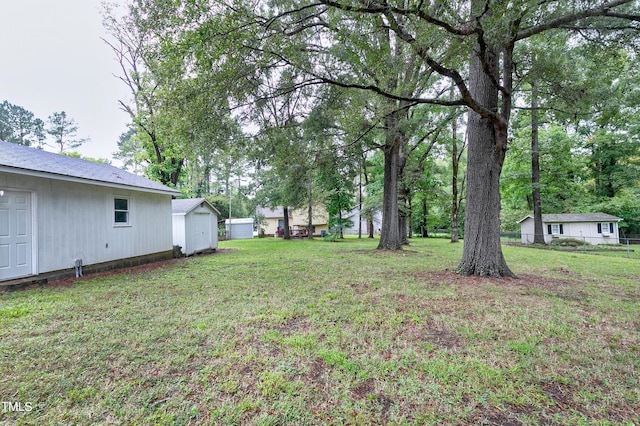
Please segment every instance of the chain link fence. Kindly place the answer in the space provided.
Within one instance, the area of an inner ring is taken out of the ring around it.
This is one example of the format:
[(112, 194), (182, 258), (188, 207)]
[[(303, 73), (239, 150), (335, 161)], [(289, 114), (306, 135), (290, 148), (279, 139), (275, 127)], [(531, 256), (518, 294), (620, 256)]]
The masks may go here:
[[(581, 251), (587, 253), (622, 252), (626, 252), (627, 257), (640, 257), (631, 255), (640, 248), (640, 235), (623, 235), (617, 238), (614, 235), (606, 236), (599, 235), (595, 236), (573, 235), (562, 234), (553, 236), (544, 234), (547, 246), (564, 250)], [(503, 241), (513, 244), (531, 245), (534, 238), (534, 234), (507, 233), (502, 234)]]
[[(564, 234), (557, 236), (557, 238), (549, 238), (550, 235), (545, 234), (547, 242), (546, 248), (568, 251), (590, 253), (614, 253), (618, 255), (625, 255), (630, 258), (636, 258), (640, 259), (640, 234), (621, 235), (617, 241), (613, 236), (606, 237), (598, 236), (589, 237), (582, 235), (575, 236)], [(511, 245), (532, 246), (534, 245), (525, 241), (533, 241), (534, 234), (523, 234), (526, 238), (519, 232), (501, 232), (501, 239), (503, 243)], [(429, 238), (451, 238), (451, 231), (447, 229), (432, 229), (428, 231)], [(460, 235), (461, 241), (464, 236)], [(414, 238), (419, 236), (414, 234)]]

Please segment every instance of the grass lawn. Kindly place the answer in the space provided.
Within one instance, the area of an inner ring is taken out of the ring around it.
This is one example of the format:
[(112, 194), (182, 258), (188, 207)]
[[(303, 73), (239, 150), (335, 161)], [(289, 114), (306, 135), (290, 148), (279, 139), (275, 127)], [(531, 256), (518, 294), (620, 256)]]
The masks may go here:
[(515, 425), (525, 424), (630, 425), (640, 423), (640, 262), (636, 259), (608, 257), (504, 246), (505, 258), (520, 280), (465, 278), (452, 273), (461, 257), (462, 245), (436, 239), (416, 240), (403, 254), (374, 251), (377, 241), (350, 239), (343, 242), (256, 240), (221, 243), (221, 253), (172, 262), (156, 269), (146, 268), (0, 295), (0, 424), (294, 424), (460, 424)]

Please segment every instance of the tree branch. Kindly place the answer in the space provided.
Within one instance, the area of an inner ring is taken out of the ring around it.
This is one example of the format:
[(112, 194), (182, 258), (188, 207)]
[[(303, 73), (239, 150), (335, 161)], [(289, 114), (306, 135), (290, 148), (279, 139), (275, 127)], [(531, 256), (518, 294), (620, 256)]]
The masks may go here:
[[(562, 26), (587, 18), (601, 16), (608, 16), (618, 18), (617, 13), (610, 11), (610, 9), (634, 2), (631, 0), (614, 0), (616, 1), (607, 2), (596, 7), (579, 12), (559, 17), (543, 24), (532, 27), (517, 33), (514, 41), (522, 40), (550, 29), (562, 27)], [(635, 17), (635, 20), (640, 20), (640, 17), (634, 15), (630, 15)]]
[(422, 10), (423, 1), (421, 1), (416, 8), (410, 9), (405, 9), (392, 6), (386, 3), (382, 4), (375, 4), (372, 2), (367, 2), (367, 5), (362, 7), (346, 5), (334, 0), (319, 0), (322, 4), (336, 8), (344, 11), (365, 14), (383, 14), (392, 13), (403, 16), (415, 16), (428, 23), (443, 29), (448, 32), (455, 35), (469, 35), (471, 32), (468, 26), (464, 26), (461, 28), (457, 28), (446, 22), (435, 18)]

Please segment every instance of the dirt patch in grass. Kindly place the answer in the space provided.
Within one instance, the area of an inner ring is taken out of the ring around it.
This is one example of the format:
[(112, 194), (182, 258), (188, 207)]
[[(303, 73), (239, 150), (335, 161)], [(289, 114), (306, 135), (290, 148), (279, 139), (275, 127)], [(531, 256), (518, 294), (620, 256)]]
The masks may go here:
[(368, 293), (375, 290), (375, 287), (371, 284), (367, 282), (363, 281), (359, 282), (353, 282), (348, 284), (354, 291), (355, 293), (360, 295)]
[[(573, 285), (577, 282), (563, 278), (549, 278), (541, 276), (536, 276), (524, 274), (518, 275), (518, 278), (501, 278), (469, 276), (464, 276), (449, 270), (443, 271), (421, 271), (410, 273), (413, 276), (435, 282), (440, 282), (450, 284), (454, 283), (463, 285), (472, 286), (482, 285), (488, 283), (500, 285), (510, 285), (524, 287), (555, 289), (559, 287)], [(567, 274), (570, 272), (565, 270)]]
[(310, 372), (308, 375), (309, 380), (313, 383), (323, 385), (326, 383), (327, 379), (326, 375), (329, 370), (329, 367), (324, 360), (319, 358), (315, 358), (313, 362), (311, 363)]
[(559, 409), (568, 409), (575, 410), (579, 412), (583, 412), (580, 406), (574, 403), (573, 397), (575, 390), (570, 385), (566, 385), (555, 382), (542, 383), (542, 391)]
[(305, 332), (311, 327), (304, 317), (300, 317), (296, 317), (290, 318), (283, 321), (282, 325), (275, 327), (275, 330), (286, 335), (291, 334), (295, 332)]
[(75, 278), (69, 278), (51, 281), (46, 284), (49, 286), (70, 286), (75, 283), (93, 279), (95, 278), (111, 276), (121, 274), (127, 274), (136, 275), (150, 271), (162, 269), (167, 267), (184, 261), (184, 257), (179, 259), (173, 259), (150, 263), (124, 269), (119, 269), (86, 275)]
[(367, 379), (359, 384), (351, 390), (351, 394), (357, 399), (368, 402), (366, 403), (371, 406), (372, 411), (376, 412), (375, 417), (383, 423), (385, 423), (388, 419), (388, 414), (393, 402), (390, 398), (380, 393), (376, 392), (375, 381), (374, 379)]
[(472, 419), (472, 422), (476, 424), (482, 424), (488, 426), (519, 426), (523, 425), (523, 423), (511, 417), (510, 412), (505, 412), (495, 408), (492, 408)]
[(463, 349), (465, 345), (463, 338), (452, 331), (441, 325), (437, 324), (433, 321), (429, 321), (425, 324), (419, 324), (412, 321), (404, 321), (403, 326), (402, 335), (412, 342), (422, 343), (429, 342), (435, 346), (453, 351)]
[(341, 254), (364, 254), (376, 256), (380, 257), (387, 256), (400, 256), (413, 255), (419, 253), (416, 251), (404, 249), (402, 250), (385, 250), (373, 249), (371, 250), (342, 250), (335, 252)]
[(372, 395), (375, 391), (375, 381), (372, 379), (368, 379), (358, 384), (355, 388), (354, 387), (351, 391), (354, 396), (359, 399), (366, 399), (370, 395)]
[[(90, 274), (75, 278), (75, 277), (51, 281), (46, 284), (49, 286), (70, 286), (75, 283), (84, 281), (100, 277), (106, 277), (121, 274), (137, 275), (156, 270), (160, 270), (168, 267), (172, 265), (183, 263), (190, 259), (189, 257), (182, 257), (180, 258), (172, 259), (150, 263), (142, 265), (121, 269), (116, 269), (108, 271)], [(205, 252), (196, 254), (191, 257), (212, 256), (236, 251), (239, 249), (218, 249), (215, 251)]]

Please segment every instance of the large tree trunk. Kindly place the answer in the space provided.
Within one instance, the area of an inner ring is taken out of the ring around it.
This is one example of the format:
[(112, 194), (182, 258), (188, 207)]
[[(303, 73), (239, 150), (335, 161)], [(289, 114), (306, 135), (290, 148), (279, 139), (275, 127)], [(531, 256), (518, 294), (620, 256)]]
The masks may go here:
[(413, 238), (413, 216), (412, 195), (410, 191), (407, 196), (408, 196), (407, 211), (407, 220), (408, 228), (407, 232), (408, 236), (409, 239)]
[(452, 144), (452, 194), (451, 217), (451, 242), (455, 243), (459, 242), (458, 199), (458, 184), (459, 162), (457, 138), (456, 120), (453, 120), (452, 127), (452, 133), (453, 137)]
[(285, 206), (284, 208), (283, 206), (283, 216), (284, 216), (283, 220), (284, 224), (283, 235), (283, 239), (288, 240), (292, 239), (291, 238), (290, 228), (289, 221), (289, 208)]
[(508, 267), (502, 253), (500, 237), (500, 192), (499, 188), (500, 176), (507, 146), (507, 124), (498, 120), (498, 89), (492, 81), (500, 81), (497, 75), (498, 59), (497, 51), (488, 47), (485, 56), (488, 70), (493, 70), (496, 74), (492, 78), (486, 74), (477, 55), (472, 55), (470, 67), (469, 89), (474, 100), (488, 110), (494, 112), (495, 116), (484, 117), (472, 110), (469, 111), (469, 119), (467, 128), (468, 136), (467, 201), (465, 213), (463, 256), (459, 268), (460, 275), (490, 276), (499, 277), (504, 276), (515, 277)]
[(392, 143), (387, 143), (383, 149), (384, 155), (384, 162), (382, 224), (380, 240), (377, 249), (396, 250), (402, 250), (402, 241), (399, 229), (398, 198), (398, 179), (399, 151), (399, 139), (393, 136), (387, 136), (392, 138)]
[(408, 205), (408, 192), (404, 184), (405, 183), (399, 182), (400, 188), (398, 199), (398, 204), (399, 208), (398, 215), (398, 230), (400, 237), (402, 245), (409, 245), (409, 241), (407, 237), (407, 233)]
[(312, 181), (311, 177), (308, 182), (308, 208), (307, 215), (308, 213), (307, 228), (307, 234), (308, 232), (307, 239), (313, 239), (313, 202)]
[(451, 238), (452, 243), (459, 243), (459, 214), (458, 209), (457, 198), (452, 207), (451, 222), (452, 229)]
[(358, 238), (361, 239), (362, 237), (362, 218), (363, 218), (362, 214), (363, 198), (362, 175), (362, 166), (360, 169), (358, 188), (359, 186), (358, 205)]
[(539, 153), (539, 117), (537, 93), (536, 81), (532, 81), (531, 115), (532, 137), (531, 141), (532, 159), (532, 196), (534, 215), (534, 235), (533, 242), (536, 244), (545, 244), (542, 217), (542, 207), (540, 189), (540, 176)]
[(396, 141), (398, 145), (398, 162), (397, 171), (398, 193), (398, 223), (399, 233), (402, 245), (409, 245), (409, 241), (407, 237), (407, 221), (409, 214), (408, 206), (410, 190), (407, 185), (405, 174), (405, 170), (408, 158), (410, 153), (407, 149), (407, 139), (403, 131), (399, 128), (400, 122), (406, 118), (406, 109), (405, 111), (394, 113), (394, 116), (398, 118), (395, 122), (396, 127), (395, 131)]
[[(364, 216), (366, 217), (368, 238), (374, 239), (374, 232), (373, 213), (369, 212)], [(368, 174), (366, 168), (366, 161), (364, 157), (362, 158), (361, 177), (364, 176), (365, 182), (365, 187), (369, 185), (369, 181)], [(360, 220), (362, 220), (362, 212), (360, 212)], [(362, 202), (360, 208), (362, 210)]]
[(424, 239), (428, 237), (428, 224), (427, 219), (428, 209), (426, 197), (427, 193), (423, 193), (422, 204), (422, 208), (421, 229), (421, 235)]

